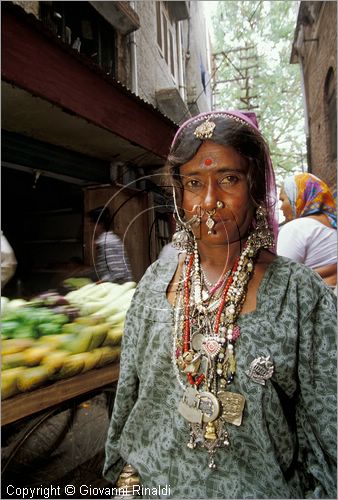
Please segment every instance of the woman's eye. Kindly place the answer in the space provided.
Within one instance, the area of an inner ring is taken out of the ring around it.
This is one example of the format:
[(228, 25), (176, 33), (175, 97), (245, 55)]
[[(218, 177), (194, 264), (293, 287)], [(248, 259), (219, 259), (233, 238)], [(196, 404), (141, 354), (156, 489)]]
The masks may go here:
[(238, 178), (237, 176), (229, 175), (228, 175), (221, 180), (221, 184), (224, 185), (233, 185), (237, 183), (239, 179)]
[(185, 186), (191, 189), (198, 188), (202, 186), (202, 183), (199, 181), (195, 179), (190, 179), (186, 181)]

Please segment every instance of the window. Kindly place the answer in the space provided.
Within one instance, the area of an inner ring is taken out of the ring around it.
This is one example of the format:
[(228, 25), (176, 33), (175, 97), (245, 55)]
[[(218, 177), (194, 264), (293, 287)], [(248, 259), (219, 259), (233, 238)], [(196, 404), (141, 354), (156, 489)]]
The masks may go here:
[(52, 2), (40, 2), (40, 17), (45, 26), (49, 29), (59, 38), (69, 45), (75, 50), (84, 55), (97, 64), (109, 75), (114, 75), (115, 69), (115, 30), (104, 18), (100, 16), (94, 8), (87, 2), (70, 2), (54, 1)]
[(156, 1), (156, 13), (157, 33), (157, 42), (158, 46), (162, 49), (162, 30), (161, 15), (161, 11), (160, 2)]
[(178, 77), (177, 59), (178, 55), (176, 42), (177, 38), (177, 27), (178, 23), (171, 15), (167, 7), (168, 2), (156, 2), (157, 37), (157, 43), (161, 53), (165, 60), (176, 84)]
[(330, 159), (332, 160), (336, 159), (337, 155), (337, 117), (336, 88), (335, 77), (334, 72), (332, 66), (328, 72), (325, 83), (325, 108), (328, 126), (328, 135), (330, 151)]

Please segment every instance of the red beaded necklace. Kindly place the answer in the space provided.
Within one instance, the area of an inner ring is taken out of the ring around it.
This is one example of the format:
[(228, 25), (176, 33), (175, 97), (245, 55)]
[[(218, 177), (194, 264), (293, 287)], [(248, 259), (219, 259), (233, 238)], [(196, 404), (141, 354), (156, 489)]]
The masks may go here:
[(205, 298), (206, 294), (203, 288), (203, 278), (198, 249), (196, 240), (192, 252), (187, 257), (176, 297), (173, 334), (173, 365), (178, 382), (184, 391), (183, 397), (178, 406), (179, 413), (190, 423), (190, 437), (187, 446), (191, 449), (198, 447), (207, 448), (209, 455), (209, 468), (215, 469), (214, 456), (218, 448), (229, 446), (227, 425), (231, 424), (237, 426), (241, 426), (246, 398), (236, 391), (236, 385), (232, 390), (228, 390), (228, 386), (233, 383), (236, 372), (235, 344), (240, 335), (239, 315), (246, 296), (249, 281), (254, 271), (254, 264), (258, 251), (262, 248), (270, 248), (273, 243), (263, 209), (259, 208), (257, 212), (257, 224), (255, 230), (250, 233), (239, 258), (235, 261), (229, 277), (225, 277), (216, 295)]
[[(189, 352), (190, 348), (190, 332), (191, 328), (190, 317), (190, 282), (191, 272), (194, 260), (194, 254), (191, 254), (188, 263), (184, 283), (184, 317), (183, 340), (183, 354)], [(221, 315), (225, 305), (229, 289), (233, 281), (233, 276), (237, 269), (240, 257), (238, 257), (235, 262), (231, 270), (230, 276), (227, 280), (225, 287), (222, 293), (221, 300), (217, 311), (213, 329), (215, 335), (218, 335), (219, 327), (221, 319)], [(196, 380), (191, 373), (187, 373), (187, 378), (190, 384), (198, 387), (204, 379), (204, 374), (199, 375)]]

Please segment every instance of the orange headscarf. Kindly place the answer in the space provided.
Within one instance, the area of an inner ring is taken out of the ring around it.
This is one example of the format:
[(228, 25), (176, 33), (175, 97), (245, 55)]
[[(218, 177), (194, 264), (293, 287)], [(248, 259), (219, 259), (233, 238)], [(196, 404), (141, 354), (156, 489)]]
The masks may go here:
[(310, 215), (324, 213), (332, 227), (337, 228), (337, 217), (335, 200), (329, 188), (326, 183), (310, 173), (301, 173), (285, 179), (284, 184), (284, 190), (290, 202), (294, 217), (297, 218), (304, 217)]

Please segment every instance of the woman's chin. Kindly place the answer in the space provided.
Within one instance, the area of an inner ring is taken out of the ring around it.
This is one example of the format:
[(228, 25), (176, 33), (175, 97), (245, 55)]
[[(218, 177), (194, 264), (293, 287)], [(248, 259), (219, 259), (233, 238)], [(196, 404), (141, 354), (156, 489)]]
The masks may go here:
[(240, 235), (237, 233), (236, 235), (232, 234), (230, 234), (221, 229), (216, 228), (215, 227), (209, 235), (209, 233), (205, 235), (205, 236), (201, 238), (201, 242), (207, 244), (214, 245), (218, 245), (216, 246), (222, 245), (226, 246), (237, 241), (240, 241)]

